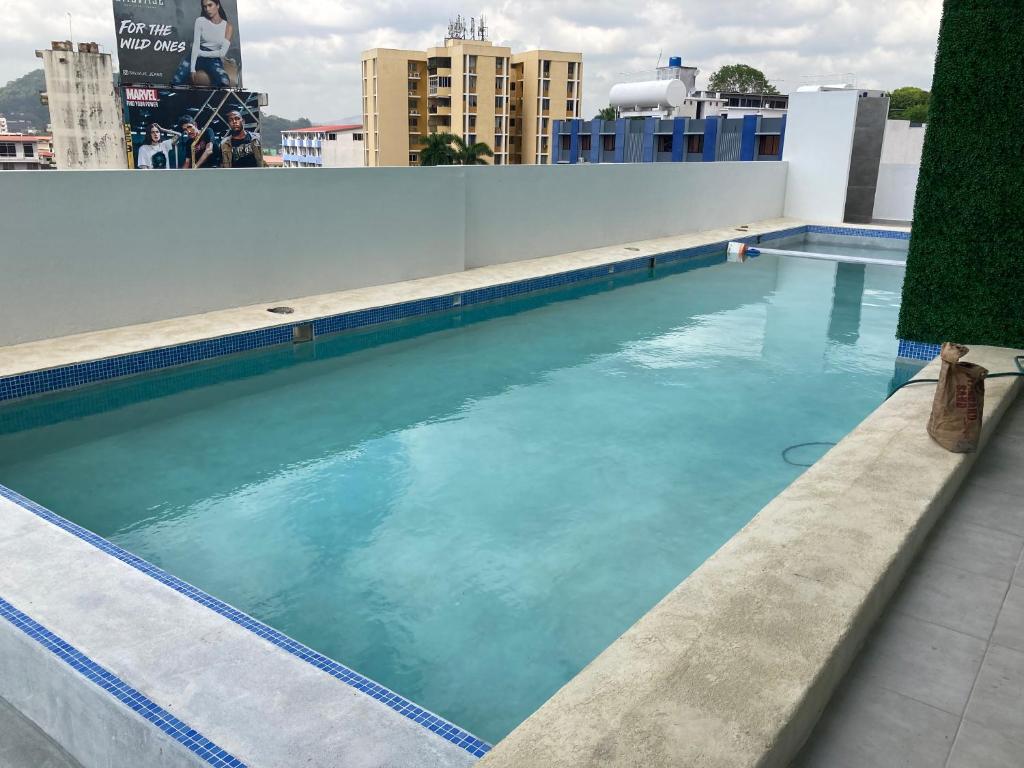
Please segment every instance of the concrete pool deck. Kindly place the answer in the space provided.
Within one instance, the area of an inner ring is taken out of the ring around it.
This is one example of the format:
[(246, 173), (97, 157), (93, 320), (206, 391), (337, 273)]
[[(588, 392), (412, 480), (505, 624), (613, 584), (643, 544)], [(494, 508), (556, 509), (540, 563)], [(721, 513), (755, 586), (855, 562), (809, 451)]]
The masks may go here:
[(1019, 768), (1024, 762), (1024, 474), (1024, 398), (1018, 398), (999, 426), (983, 455), (926, 543), (899, 590), (827, 708), (793, 768), (889, 768), (896, 765), (912, 768)]

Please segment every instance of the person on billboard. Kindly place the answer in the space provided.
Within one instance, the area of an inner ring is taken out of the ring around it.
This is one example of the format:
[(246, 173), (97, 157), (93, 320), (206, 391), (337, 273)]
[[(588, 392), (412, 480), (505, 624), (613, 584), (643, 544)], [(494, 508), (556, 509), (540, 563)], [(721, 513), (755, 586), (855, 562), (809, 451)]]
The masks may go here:
[[(180, 64), (172, 81), (174, 86), (191, 85), (208, 85), (219, 88), (231, 87), (231, 79), (225, 68), (225, 58), (231, 45), (233, 28), (221, 6), (221, 0), (201, 0), (201, 15), (196, 19), (194, 27), (194, 38), (190, 53)], [(199, 73), (205, 73), (205, 78), (199, 77)], [(209, 83), (200, 82), (208, 77)]]
[[(173, 167), (172, 158), (177, 156), (172, 154), (176, 149), (176, 145), (181, 137), (181, 133), (162, 128), (158, 123), (151, 123), (147, 129), (146, 140), (138, 149), (136, 167), (140, 169), (167, 169)], [(161, 139), (165, 133), (170, 134), (173, 138)]]
[(191, 169), (214, 168), (220, 165), (221, 157), (216, 137), (211, 129), (200, 130), (192, 118), (182, 118), (181, 125), (184, 134), (181, 139), (184, 160), (181, 167)]
[(246, 130), (243, 118), (239, 111), (234, 110), (228, 113), (228, 121), (230, 132), (221, 139), (222, 166), (226, 168), (259, 167), (264, 167), (260, 138), (259, 134)]

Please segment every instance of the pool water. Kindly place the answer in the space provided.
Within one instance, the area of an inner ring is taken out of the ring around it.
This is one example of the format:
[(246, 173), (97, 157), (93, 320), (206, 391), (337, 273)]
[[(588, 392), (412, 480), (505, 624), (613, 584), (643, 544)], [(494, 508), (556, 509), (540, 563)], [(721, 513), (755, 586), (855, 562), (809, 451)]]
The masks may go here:
[(0, 482), (489, 740), (503, 737), (707, 558), (802, 471), (780, 457), (794, 443), (839, 440), (884, 399), (894, 369), (896, 324), (903, 269), (769, 257), (727, 264), (723, 256), (565, 289), (79, 390), (0, 407)]

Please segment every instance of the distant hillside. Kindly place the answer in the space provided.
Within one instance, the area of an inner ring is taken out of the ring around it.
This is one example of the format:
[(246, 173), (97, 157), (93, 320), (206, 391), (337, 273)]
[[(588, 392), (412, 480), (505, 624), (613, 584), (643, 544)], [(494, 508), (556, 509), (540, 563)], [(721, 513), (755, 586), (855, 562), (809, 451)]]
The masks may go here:
[(50, 121), (48, 108), (40, 103), (39, 93), (45, 90), (45, 81), (43, 69), (37, 69), (15, 80), (9, 82), (0, 89), (0, 115), (8, 119), (11, 132), (24, 131), (45, 132), (47, 126)]
[(280, 149), (281, 136), (280, 131), (285, 130), (312, 127), (311, 121), (306, 118), (300, 118), (296, 120), (291, 120), (268, 114), (263, 114), (261, 121), (261, 137), (263, 146), (277, 150)]

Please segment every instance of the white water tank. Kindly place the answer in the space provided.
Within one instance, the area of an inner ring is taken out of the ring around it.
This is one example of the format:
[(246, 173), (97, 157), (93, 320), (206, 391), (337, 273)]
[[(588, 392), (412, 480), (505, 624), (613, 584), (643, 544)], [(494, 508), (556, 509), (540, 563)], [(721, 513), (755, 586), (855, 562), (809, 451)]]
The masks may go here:
[(646, 109), (675, 109), (682, 105), (688, 94), (685, 86), (679, 79), (671, 79), (640, 82), (615, 84), (610, 91), (610, 105), (620, 110), (627, 111), (635, 108)]

